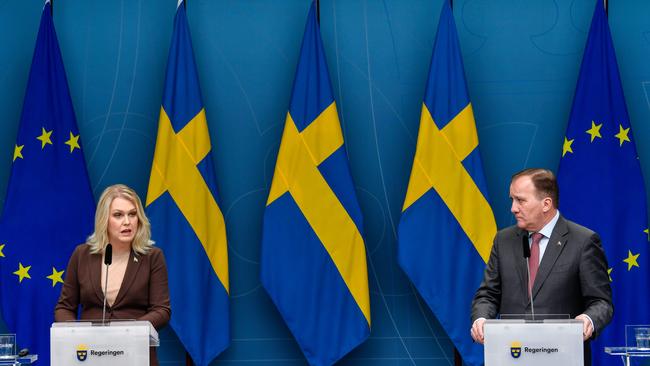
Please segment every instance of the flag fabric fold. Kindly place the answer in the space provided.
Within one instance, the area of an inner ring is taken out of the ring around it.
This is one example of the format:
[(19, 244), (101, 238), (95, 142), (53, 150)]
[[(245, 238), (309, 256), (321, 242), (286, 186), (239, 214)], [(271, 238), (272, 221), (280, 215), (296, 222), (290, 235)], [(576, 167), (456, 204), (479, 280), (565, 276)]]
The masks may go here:
[(349, 168), (342, 132), (332, 91), (314, 3), (312, 3), (305, 30), (289, 108), (264, 216), (261, 262), (261, 281), (311, 365), (331, 365), (366, 339), (370, 331), (370, 305), (362, 218)]
[(601, 1), (596, 1), (596, 6), (587, 40), (570, 116), (563, 144), (563, 150), (558, 172), (558, 180), (561, 194), (560, 209), (564, 216), (597, 232), (601, 237), (608, 262), (614, 305), (614, 315), (612, 321), (592, 344), (593, 366), (612, 364), (612, 358), (604, 353), (603, 346), (625, 346), (625, 325), (650, 324), (650, 313), (646, 310), (650, 299), (647, 290), (650, 286), (650, 262), (648, 258), (648, 219), (645, 187), (623, 92), (614, 48), (606, 15)]
[(487, 196), (487, 191), (478, 146), (478, 137), (465, 79), (461, 52), (451, 6), (446, 0), (442, 8), (433, 51), (423, 104), (415, 156), (398, 231), (398, 262), (436, 317), (468, 365), (480, 365), (484, 362), (482, 346), (473, 343), (469, 333), (471, 325), (469, 313), (473, 296), (481, 281), (485, 263), (488, 259), (496, 229), (496, 224)]
[(17, 348), (27, 348), (39, 357), (39, 364), (49, 365), (49, 329), (53, 321), (54, 307), (59, 297), (70, 253), (93, 232), (94, 200), (88, 177), (80, 138), (52, 16), (51, 4), (46, 2), (42, 14), (20, 120), (4, 207), (0, 224), (0, 301), (2, 316), (10, 332), (16, 332)]
[(168, 61), (156, 143), (146, 202), (146, 210), (152, 225), (152, 237), (164, 251), (168, 269), (170, 298), (173, 314), (170, 324), (196, 365), (207, 365), (230, 344), (228, 255), (225, 222), (220, 208), (213, 162), (211, 154), (211, 143), (199, 82), (185, 8), (181, 1), (177, 9)]

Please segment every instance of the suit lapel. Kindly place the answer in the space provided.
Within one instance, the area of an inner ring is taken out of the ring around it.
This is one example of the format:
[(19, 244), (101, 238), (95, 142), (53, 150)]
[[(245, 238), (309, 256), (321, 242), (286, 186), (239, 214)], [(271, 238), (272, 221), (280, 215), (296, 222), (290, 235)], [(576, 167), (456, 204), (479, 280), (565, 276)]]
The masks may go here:
[(101, 282), (101, 273), (103, 265), (103, 256), (100, 254), (91, 254), (90, 259), (87, 263), (87, 270), (90, 276), (90, 281), (97, 297), (102, 304), (104, 297), (103, 288)]
[(140, 267), (140, 264), (143, 258), (139, 256), (137, 257), (135, 256), (133, 251), (131, 251), (129, 257), (124, 277), (113, 306), (114, 307), (120, 304), (123, 299), (128, 291), (130, 287), (137, 277), (137, 274)]
[(564, 248), (567, 240), (568, 226), (564, 218), (560, 216), (550, 237), (540, 264), (533, 288), (533, 297), (536, 296), (545, 280), (546, 280), (557, 260)]

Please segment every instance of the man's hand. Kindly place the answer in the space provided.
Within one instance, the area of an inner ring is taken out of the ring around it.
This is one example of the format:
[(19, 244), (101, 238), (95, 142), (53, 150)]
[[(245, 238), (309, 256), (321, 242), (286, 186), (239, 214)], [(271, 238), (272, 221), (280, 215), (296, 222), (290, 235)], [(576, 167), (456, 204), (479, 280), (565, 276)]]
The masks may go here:
[(582, 321), (583, 325), (583, 340), (585, 341), (590, 338), (593, 334), (594, 330), (591, 320), (586, 314), (580, 314), (574, 319)]
[(485, 318), (480, 318), (476, 320), (475, 320), (472, 326), (471, 331), (471, 336), (474, 340), (476, 342), (482, 344), (484, 343), (484, 324), (486, 320)]

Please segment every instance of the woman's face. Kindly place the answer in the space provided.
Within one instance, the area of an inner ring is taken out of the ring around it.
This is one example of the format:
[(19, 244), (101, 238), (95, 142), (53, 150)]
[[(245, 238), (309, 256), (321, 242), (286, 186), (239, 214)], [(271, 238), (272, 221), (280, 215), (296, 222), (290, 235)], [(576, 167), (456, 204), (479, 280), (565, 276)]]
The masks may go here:
[(114, 199), (111, 203), (109, 211), (108, 232), (108, 238), (110, 243), (114, 245), (119, 244), (123, 244), (130, 245), (134, 237), (139, 225), (136, 206), (128, 200), (120, 197)]

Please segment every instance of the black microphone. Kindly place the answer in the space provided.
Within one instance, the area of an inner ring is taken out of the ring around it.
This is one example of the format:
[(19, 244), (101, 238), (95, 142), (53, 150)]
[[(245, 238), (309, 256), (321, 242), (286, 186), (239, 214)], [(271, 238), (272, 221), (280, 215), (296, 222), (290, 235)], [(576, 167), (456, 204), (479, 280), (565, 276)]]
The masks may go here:
[(104, 264), (108, 266), (112, 264), (112, 244), (108, 243), (105, 249)]
[[(530, 274), (529, 259), (531, 255), (528, 235), (526, 232), (522, 237), (522, 242), (523, 256), (526, 263), (527, 272), (528, 280), (527, 284), (530, 284), (531, 279)], [(532, 320), (535, 320), (534, 305), (532, 293), (532, 285), (526, 286), (529, 288), (528, 295), (530, 299), (531, 305)]]
[(104, 290), (103, 308), (102, 315), (102, 326), (105, 322), (105, 315), (107, 299), (106, 295), (107, 295), (108, 273), (109, 267), (112, 263), (112, 244), (108, 243), (105, 248), (104, 259), (104, 263), (106, 266), (106, 272)]
[(531, 252), (530, 254), (530, 249), (528, 235), (522, 235), (522, 241), (523, 257), (527, 259), (530, 258)]

